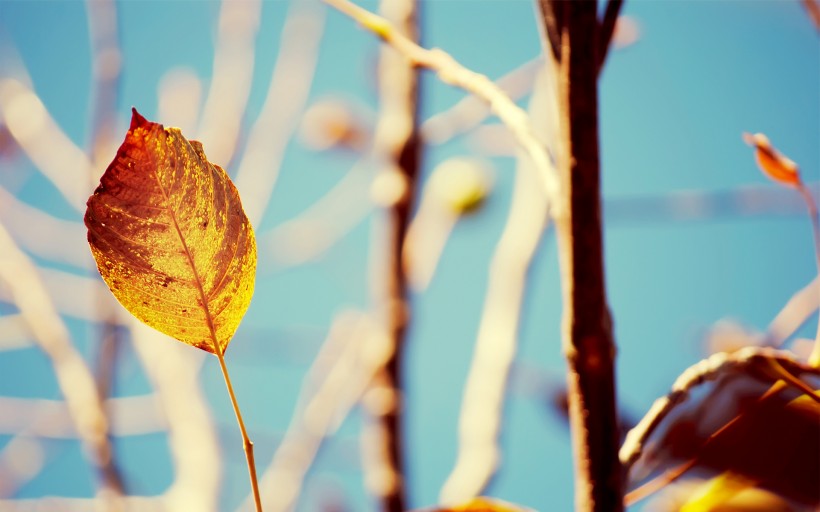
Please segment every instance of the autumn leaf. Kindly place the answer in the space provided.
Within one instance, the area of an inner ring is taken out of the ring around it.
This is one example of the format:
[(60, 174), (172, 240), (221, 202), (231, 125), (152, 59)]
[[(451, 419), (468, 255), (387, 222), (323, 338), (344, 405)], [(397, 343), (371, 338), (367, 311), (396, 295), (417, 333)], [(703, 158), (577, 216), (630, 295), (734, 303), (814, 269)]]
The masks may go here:
[(237, 190), (224, 170), (208, 161), (200, 143), (186, 140), (179, 130), (148, 121), (134, 109), (131, 124), (124, 141), (87, 204), (85, 219), (89, 243), (100, 273), (118, 301), (138, 319), (173, 338), (211, 353), (224, 352), (249, 305), (253, 292), (256, 267), (256, 245), (253, 230), (243, 210)]
[(434, 509), (430, 512), (532, 512), (529, 510), (517, 505), (500, 500), (483, 497), (478, 497), (464, 504), (447, 508), (440, 508)]
[(755, 148), (755, 154), (757, 162), (762, 171), (771, 179), (781, 184), (793, 186), (801, 185), (801, 180), (797, 164), (777, 151), (771, 144), (769, 140), (764, 134), (760, 133), (753, 134), (743, 133), (743, 140), (749, 145)]

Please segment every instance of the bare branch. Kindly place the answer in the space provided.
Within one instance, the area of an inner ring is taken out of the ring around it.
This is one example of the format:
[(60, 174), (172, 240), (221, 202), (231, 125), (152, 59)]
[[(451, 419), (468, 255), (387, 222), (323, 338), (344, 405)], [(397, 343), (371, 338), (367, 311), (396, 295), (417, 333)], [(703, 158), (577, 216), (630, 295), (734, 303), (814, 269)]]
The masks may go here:
[(323, 0), (328, 4), (349, 16), (377, 35), (407, 58), (412, 64), (430, 69), (436, 72), (442, 82), (461, 88), (481, 98), (489, 104), (492, 110), (510, 130), (533, 161), (534, 167), (551, 202), (551, 208), (554, 213), (560, 212), (564, 207), (557, 193), (560, 186), (557, 176), (552, 172), (553, 160), (547, 150), (533, 134), (527, 114), (519, 107), (495, 84), (486, 77), (464, 67), (448, 54), (440, 49), (424, 49), (397, 31), (395, 27), (386, 20), (346, 0)]
[(234, 181), (241, 194), (244, 208), (252, 224), (259, 225), (277, 180), (286, 147), (297, 126), (298, 117), (307, 101), (318, 55), (318, 49), (324, 26), (324, 11), (311, 8), (307, 2), (294, 2), (288, 15), (280, 40), (280, 52), (269, 85), (266, 98), (258, 117), (250, 131), (246, 148), (238, 165)]
[(255, 40), (261, 16), (262, 0), (245, 0), (238, 2), (223, 0), (220, 11), (218, 26), (218, 36), (215, 46), (210, 88), (203, 109), (198, 138), (208, 150), (208, 156), (211, 161), (227, 167), (231, 161), (235, 153), (253, 77)]
[(598, 129), (597, 2), (557, 2), (563, 9), (565, 18), (559, 67), (559, 96), (561, 137), (559, 146), (561, 181), (564, 186), (563, 200), (569, 207), (555, 216), (558, 237), (563, 295), (563, 345), (568, 364), (568, 395), (575, 464), (576, 511), (623, 511), (621, 468), (617, 457), (619, 424), (617, 417), (614, 361), (616, 352), (605, 288), (600, 198), (600, 170)]
[[(527, 273), (548, 223), (548, 206), (542, 190), (536, 186), (534, 175), (526, 167), (531, 165), (530, 160), (522, 157), (519, 161), (511, 204), (506, 225), (497, 246), (490, 266), (488, 284), (472, 362), (465, 387), (459, 421), (459, 444), (457, 461), (441, 492), (440, 503), (453, 505), (466, 502), (481, 494), (494, 474), (500, 460), (499, 441), (507, 384), (517, 347), (518, 329), (523, 304)], [(541, 140), (550, 140), (556, 132), (557, 114), (554, 68), (542, 73), (532, 98), (530, 110)]]
[(87, 456), (94, 467), (99, 473), (101, 479), (99, 493), (106, 503), (109, 510), (122, 510), (122, 485), (112, 459), (113, 452), (108, 439), (108, 423), (93, 375), (80, 354), (72, 344), (68, 330), (53, 305), (51, 299), (38, 274), (35, 265), (16, 245), (4, 227), (0, 224), (0, 253), (4, 261), (0, 268), (0, 278), (7, 283), (14, 301), (32, 333), (37, 344), (51, 361), (58, 384), (65, 398)]
[(607, 0), (606, 8), (599, 26), (598, 69), (599, 75), (602, 71), (611, 45), (612, 37), (615, 31), (620, 11), (624, 0)]

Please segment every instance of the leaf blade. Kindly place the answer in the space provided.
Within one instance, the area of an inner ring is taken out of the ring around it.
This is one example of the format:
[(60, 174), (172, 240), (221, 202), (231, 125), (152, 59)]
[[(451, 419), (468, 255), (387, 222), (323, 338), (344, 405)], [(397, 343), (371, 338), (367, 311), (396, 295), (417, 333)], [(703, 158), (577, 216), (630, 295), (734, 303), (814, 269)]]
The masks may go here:
[(237, 190), (223, 169), (208, 161), (200, 143), (186, 140), (179, 130), (148, 121), (134, 109), (130, 128), (114, 159), (101, 178), (100, 184), (88, 201), (85, 217), (89, 244), (101, 275), (119, 302), (144, 323), (180, 341), (212, 353), (224, 352), (250, 303), (253, 292), (256, 266), (256, 245), (253, 230), (242, 207)]

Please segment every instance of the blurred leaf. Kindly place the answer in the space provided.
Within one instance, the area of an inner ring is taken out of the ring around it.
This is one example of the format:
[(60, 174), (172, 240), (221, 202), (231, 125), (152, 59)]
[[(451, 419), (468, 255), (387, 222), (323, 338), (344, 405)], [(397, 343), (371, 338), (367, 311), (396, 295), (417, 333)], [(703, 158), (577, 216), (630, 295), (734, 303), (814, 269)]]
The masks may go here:
[(757, 162), (762, 171), (771, 179), (783, 185), (795, 186), (800, 184), (801, 180), (797, 164), (780, 153), (770, 144), (769, 140), (764, 134), (760, 133), (754, 134), (744, 133), (743, 138), (746, 143), (756, 149), (755, 154)]
[(527, 512), (531, 510), (514, 504), (499, 500), (482, 497), (478, 497), (465, 504), (448, 508), (433, 509), (429, 512)]
[(256, 267), (256, 246), (253, 230), (244, 212), (236, 189), (223, 169), (208, 162), (200, 143), (186, 140), (178, 130), (147, 121), (134, 108), (130, 128), (113, 161), (102, 176), (100, 184), (88, 201), (85, 217), (89, 243), (101, 275), (119, 302), (140, 320), (175, 339), (215, 354), (214, 340), (218, 340), (221, 353), (225, 350), (249, 305), (253, 292)]

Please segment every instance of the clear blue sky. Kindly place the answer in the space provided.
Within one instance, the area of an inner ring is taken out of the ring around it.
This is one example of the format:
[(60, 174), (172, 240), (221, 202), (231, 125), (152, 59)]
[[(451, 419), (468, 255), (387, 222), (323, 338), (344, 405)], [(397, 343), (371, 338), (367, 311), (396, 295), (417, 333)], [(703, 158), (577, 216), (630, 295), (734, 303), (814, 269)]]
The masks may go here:
[[(766, 183), (741, 139), (742, 131), (765, 132), (782, 151), (801, 165), (806, 181), (816, 182), (820, 171), (820, 48), (817, 34), (798, 1), (627, 1), (624, 11), (640, 23), (640, 41), (610, 55), (600, 86), (603, 193), (608, 200), (661, 195), (677, 190), (716, 191)], [(634, 416), (642, 414), (682, 370), (702, 357), (701, 335), (712, 323), (729, 316), (762, 331), (791, 295), (810, 281), (815, 272), (808, 218), (799, 215), (760, 217), (725, 216), (698, 221), (626, 220), (612, 215), (606, 222), (607, 283), (619, 347), (618, 382), (621, 403)], [(432, 505), (454, 460), (457, 412), (483, 300), (488, 262), (506, 216), (514, 166), (512, 158), (494, 158), (496, 190), (486, 209), (455, 228), (432, 288), (412, 301), (417, 315), (408, 340), (408, 444), (412, 506)], [(261, 260), (255, 300), (227, 355), (250, 429), (261, 437), (256, 459), (268, 460), (276, 444), (268, 440), (287, 426), (301, 378), (333, 315), (346, 306), (368, 306), (367, 268), (369, 224), (365, 221), (319, 262), (284, 272)], [(0, 45), (14, 47), (27, 67), (35, 89), (58, 124), (82, 148), (89, 141), (91, 71), (85, 4), (78, 1), (0, 1)], [(219, 3), (192, 1), (155, 2), (130, 0), (118, 3), (125, 68), (118, 108), (123, 135), (132, 105), (152, 119), (156, 113), (158, 80), (172, 67), (188, 67), (208, 85)], [(470, 68), (495, 78), (540, 54), (540, 44), (531, 1), (430, 0), (422, 3), (423, 44), (443, 48)], [(570, 510), (573, 497), (568, 429), (546, 404), (516, 391), (510, 396), (503, 443), (504, 467), (489, 493), (542, 510)], [(329, 13), (311, 99), (337, 93), (374, 106), (376, 39), (336, 12)], [(564, 369), (559, 340), (560, 301), (554, 239), (547, 236), (530, 276), (518, 359), (559, 376)], [(261, 233), (302, 210), (342, 176), (354, 160), (348, 156), (313, 155), (297, 143), (289, 147), (271, 207), (258, 229)], [(94, 485), (74, 442), (53, 442), (49, 468), (19, 491), (22, 498), (49, 495), (90, 496)], [(247, 491), (245, 469), (216, 361), (210, 361), (201, 377), (219, 421), (227, 464), (222, 506), (229, 511)], [(165, 440), (159, 435), (116, 440), (134, 493), (157, 494), (171, 481)], [(355, 509), (366, 509), (355, 447), (359, 418), (354, 414), (317, 463), (313, 474), (335, 479)], [(57, 398), (60, 394), (41, 357), (33, 350), (0, 353), (0, 395)], [(24, 157), (1, 162), (0, 182), (24, 201), (60, 217), (82, 222)], [(256, 50), (258, 58), (246, 121), (254, 120), (263, 102), (288, 3), (265, 0)], [(424, 75), (422, 114), (427, 117), (455, 103), (463, 94)], [(124, 361), (114, 393), (124, 396), (145, 393), (146, 383), (136, 363)], [(425, 172), (447, 157), (473, 151), (462, 138), (424, 153)], [(71, 319), (72, 334), (87, 355), (94, 354), (94, 330)], [(0, 75), (12, 72), (7, 60), (0, 60)], [(303, 500), (303, 510), (314, 510), (311, 500)], [(815, 319), (802, 332), (813, 333)]]

